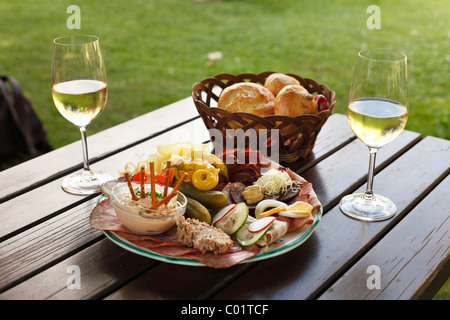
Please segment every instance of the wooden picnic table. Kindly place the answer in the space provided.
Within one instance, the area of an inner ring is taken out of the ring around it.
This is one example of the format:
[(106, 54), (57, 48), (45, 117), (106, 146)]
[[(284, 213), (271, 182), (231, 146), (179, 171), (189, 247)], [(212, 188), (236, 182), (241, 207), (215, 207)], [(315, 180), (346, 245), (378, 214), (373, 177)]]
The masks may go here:
[[(110, 241), (103, 232), (90, 228), (89, 215), (97, 203), (99, 195), (77, 196), (66, 193), (60, 187), (62, 177), (82, 167), (81, 142), (76, 142), (6, 170), (0, 172), (0, 299), (40, 300), (45, 299), (71, 300), (90, 299), (213, 300), (217, 301), (240, 300), (363, 299), (430, 299), (449, 277), (450, 217), (449, 213), (450, 177), (450, 141), (429, 136), (424, 138), (418, 133), (405, 130), (396, 140), (379, 150), (377, 158), (374, 191), (389, 197), (397, 204), (398, 211), (392, 219), (378, 222), (362, 222), (349, 218), (341, 212), (338, 205), (342, 196), (365, 188), (368, 163), (368, 150), (353, 134), (344, 115), (333, 114), (322, 129), (313, 151), (309, 156), (290, 165), (292, 169), (311, 182), (324, 208), (322, 220), (310, 238), (300, 246), (284, 254), (265, 260), (241, 264), (225, 269), (181, 265), (162, 262), (127, 251)], [(198, 144), (209, 140), (208, 132), (189, 97), (88, 137), (91, 169), (107, 171), (116, 176), (128, 161), (136, 162), (155, 152), (158, 145), (187, 140)], [(74, 267), (78, 268), (81, 286), (74, 288), (68, 280), (73, 274)]]

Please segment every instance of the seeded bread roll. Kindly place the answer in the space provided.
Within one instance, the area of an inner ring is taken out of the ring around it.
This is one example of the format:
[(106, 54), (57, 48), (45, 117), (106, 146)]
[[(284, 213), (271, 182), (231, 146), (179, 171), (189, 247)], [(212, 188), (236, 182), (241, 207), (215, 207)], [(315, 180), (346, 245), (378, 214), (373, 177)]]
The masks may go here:
[(275, 98), (272, 93), (261, 85), (255, 83), (245, 82), (237, 83), (225, 88), (220, 95), (217, 106), (231, 112), (245, 112), (254, 114), (260, 116), (274, 115)]
[(318, 109), (317, 103), (314, 99), (313, 95), (308, 92), (305, 88), (299, 85), (288, 85), (283, 88), (277, 95), (275, 104), (274, 113), (277, 115), (283, 115), (287, 116), (294, 117), (305, 114), (316, 114)]
[(296, 79), (290, 76), (280, 73), (273, 73), (265, 80), (264, 87), (271, 91), (274, 96), (276, 97), (281, 90), (282, 89), (286, 86), (289, 85), (300, 85), (300, 82)]

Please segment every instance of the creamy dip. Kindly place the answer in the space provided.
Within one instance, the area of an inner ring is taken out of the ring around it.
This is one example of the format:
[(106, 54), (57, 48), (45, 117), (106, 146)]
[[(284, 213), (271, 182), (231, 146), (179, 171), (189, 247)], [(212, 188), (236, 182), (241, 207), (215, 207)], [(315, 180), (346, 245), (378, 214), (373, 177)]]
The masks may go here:
[[(153, 204), (151, 196), (147, 196), (146, 198), (140, 198), (137, 201), (133, 200), (130, 193), (124, 192), (117, 198), (118, 204), (127, 208), (130, 213), (136, 214), (147, 217), (160, 217), (174, 214), (176, 212), (175, 209), (177, 209), (176, 197), (171, 200), (167, 205), (165, 204), (161, 205), (158, 209), (150, 209)], [(157, 197), (156, 202), (160, 201), (162, 197)]]
[[(126, 183), (120, 183), (113, 188), (110, 200), (117, 216), (125, 227), (136, 233), (143, 234), (155, 234), (164, 232), (174, 225), (177, 217), (185, 212), (186, 204), (186, 198), (179, 192), (167, 205), (163, 205), (156, 209), (149, 209), (152, 205), (152, 200), (150, 194), (150, 185), (146, 185), (146, 193), (148, 194), (146, 198), (141, 198), (136, 201), (132, 199), (129, 189)], [(164, 187), (159, 185), (155, 185), (156, 193), (162, 194)], [(133, 187), (135, 191), (140, 190), (140, 185), (132, 183)], [(161, 197), (157, 197), (157, 201), (161, 199)], [(169, 194), (171, 189), (169, 188)]]

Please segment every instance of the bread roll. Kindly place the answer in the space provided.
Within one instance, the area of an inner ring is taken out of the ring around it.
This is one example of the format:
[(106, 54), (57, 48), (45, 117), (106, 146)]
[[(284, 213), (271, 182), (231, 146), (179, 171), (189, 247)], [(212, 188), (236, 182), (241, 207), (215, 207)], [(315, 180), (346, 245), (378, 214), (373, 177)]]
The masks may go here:
[(264, 87), (271, 91), (274, 96), (276, 97), (281, 90), (282, 89), (286, 86), (289, 85), (300, 85), (300, 82), (296, 79), (290, 76), (280, 73), (274, 73), (267, 77), (267, 78), (264, 84)]
[(318, 109), (317, 103), (314, 99), (313, 95), (308, 92), (305, 88), (299, 85), (288, 85), (283, 88), (278, 94), (276, 98), (275, 106), (274, 110), (274, 114), (279, 115), (283, 115), (287, 116), (294, 117), (304, 114), (316, 114)]
[(261, 116), (274, 115), (275, 98), (272, 93), (261, 85), (255, 83), (245, 82), (237, 83), (225, 88), (220, 95), (217, 106), (231, 112), (246, 112)]

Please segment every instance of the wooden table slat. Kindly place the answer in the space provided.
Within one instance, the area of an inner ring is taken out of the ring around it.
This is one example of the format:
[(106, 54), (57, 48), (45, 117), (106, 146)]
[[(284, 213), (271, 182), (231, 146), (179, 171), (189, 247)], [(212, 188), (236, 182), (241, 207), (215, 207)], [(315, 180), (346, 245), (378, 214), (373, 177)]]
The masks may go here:
[[(155, 260), (149, 259), (125, 250), (118, 250), (117, 246), (106, 238), (96, 243), (53, 266), (46, 269), (14, 287), (0, 294), (0, 300), (41, 300), (45, 299), (56, 300), (68, 300), (99, 299), (115, 288), (119, 287), (140, 273), (157, 264)], [(75, 285), (77, 280), (73, 278), (75, 275), (75, 268), (78, 268), (80, 277), (80, 288), (72, 288), (67, 285)], [(34, 291), (29, 289), (34, 287)]]
[[(79, 204), (92, 197), (77, 196), (66, 193), (60, 187), (61, 181), (58, 179), (16, 197), (6, 202), (0, 204), (0, 211), (2, 214), (2, 224), (0, 224), (0, 239), (3, 239), (12, 233), (49, 216), (52, 216)], [(160, 144), (170, 143), (182, 136), (189, 132), (198, 131), (196, 128), (204, 128), (200, 118), (164, 133), (130, 148), (95, 163), (91, 166), (93, 170), (100, 170), (109, 172), (114, 176), (118, 176), (120, 170), (122, 170), (128, 161), (135, 162), (146, 158), (151, 154), (156, 152), (156, 146)], [(193, 142), (201, 143), (207, 133), (205, 129), (192, 136)]]
[(287, 164), (291, 169), (297, 172), (302, 172), (313, 166), (355, 139), (356, 138), (348, 123), (347, 117), (340, 114), (332, 114), (329, 118), (321, 130), (317, 138), (316, 143), (312, 151), (304, 159), (299, 159), (293, 163)]
[(384, 300), (399, 299), (406, 300), (419, 298), (423, 295), (425, 290), (430, 284), (428, 280), (431, 274), (441, 272), (444, 268), (447, 279), (450, 275), (449, 257), (450, 253), (450, 217), (449, 213), (450, 177), (448, 177), (434, 189), (396, 226), (334, 284), (323, 294), (318, 299), (351, 299), (380, 299)]
[[(343, 195), (357, 188), (362, 184), (367, 181), (369, 154), (368, 148), (359, 140), (355, 140), (350, 143), (302, 174), (305, 179), (312, 182), (315, 190), (326, 211), (337, 203)], [(398, 138), (380, 150), (377, 155), (376, 160), (376, 172), (390, 164), (394, 160), (405, 151), (422, 139), (419, 134), (409, 131), (404, 131)], [(376, 189), (376, 180), (374, 187)]]
[[(2, 242), (0, 249), (0, 271), (2, 275), (0, 282), (0, 292), (41, 269), (68, 255), (101, 236), (99, 232), (94, 232), (89, 226), (89, 214), (98, 200), (92, 199), (84, 203), (46, 221)], [(71, 229), (71, 233), (66, 231)]]

